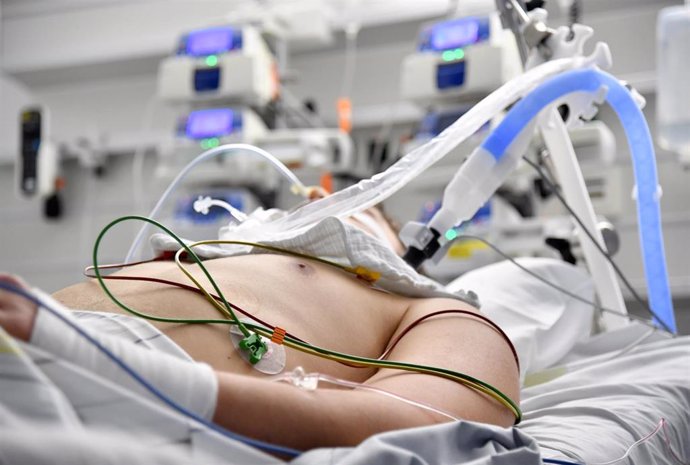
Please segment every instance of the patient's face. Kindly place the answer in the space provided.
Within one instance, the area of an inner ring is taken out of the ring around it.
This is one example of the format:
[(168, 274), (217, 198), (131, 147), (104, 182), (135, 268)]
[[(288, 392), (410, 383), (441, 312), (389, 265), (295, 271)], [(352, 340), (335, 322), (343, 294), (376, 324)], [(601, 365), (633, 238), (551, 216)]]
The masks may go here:
[[(385, 216), (380, 208), (376, 206), (354, 215), (344, 220), (350, 224), (357, 227), (366, 233), (377, 238), (387, 245), (400, 256), (404, 255), (405, 249), (398, 236), (398, 232), (389, 219)], [(316, 187), (310, 194), (310, 201), (314, 201), (329, 195), (326, 191)]]
[(404, 246), (399, 240), (397, 232), (391, 223), (378, 208), (374, 207), (346, 219), (345, 221), (357, 227), (366, 233), (379, 239), (386, 244), (399, 255), (404, 254)]

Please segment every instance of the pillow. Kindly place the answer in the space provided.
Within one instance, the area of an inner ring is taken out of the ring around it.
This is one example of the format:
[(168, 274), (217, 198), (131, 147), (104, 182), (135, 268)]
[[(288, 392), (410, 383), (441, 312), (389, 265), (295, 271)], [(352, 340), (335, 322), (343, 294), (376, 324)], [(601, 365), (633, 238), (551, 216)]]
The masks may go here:
[[(591, 334), (594, 310), (592, 306), (567, 295), (532, 276), (508, 261), (504, 261), (482, 267), (462, 275), (447, 285), (449, 291), (464, 289), (471, 290), (478, 294), (482, 313), (489, 317), (505, 331), (515, 346), (521, 365), (521, 376), (550, 367), (567, 354), (576, 343)], [(530, 258), (517, 258), (519, 264), (541, 277), (589, 301), (594, 301), (593, 281), (586, 271), (563, 261), (550, 258)]]

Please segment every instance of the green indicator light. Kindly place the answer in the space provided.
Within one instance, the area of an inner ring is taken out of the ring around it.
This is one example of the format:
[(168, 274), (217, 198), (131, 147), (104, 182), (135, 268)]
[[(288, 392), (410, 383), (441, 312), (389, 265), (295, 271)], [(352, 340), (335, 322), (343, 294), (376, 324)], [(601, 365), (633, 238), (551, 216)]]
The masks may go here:
[(454, 51), (450, 50), (447, 50), (442, 53), (442, 59), (445, 61), (452, 61), (455, 59), (455, 55)]
[(205, 61), (207, 66), (211, 66), (212, 67), (217, 65), (218, 63), (218, 59), (216, 55), (210, 55), (206, 57)]
[(207, 149), (209, 148), (208, 141), (205, 139), (203, 139), (200, 144), (202, 149)]
[(459, 48), (454, 51), (454, 58), (458, 60), (460, 60), (464, 59), (465, 53), (463, 49)]
[(217, 147), (220, 143), (219, 139), (217, 138), (210, 138), (212, 139), (208, 139), (208, 147), (211, 148)]
[(451, 241), (458, 237), (458, 234), (456, 230), (452, 228), (448, 230), (447, 230), (445, 234), (445, 238), (449, 241)]

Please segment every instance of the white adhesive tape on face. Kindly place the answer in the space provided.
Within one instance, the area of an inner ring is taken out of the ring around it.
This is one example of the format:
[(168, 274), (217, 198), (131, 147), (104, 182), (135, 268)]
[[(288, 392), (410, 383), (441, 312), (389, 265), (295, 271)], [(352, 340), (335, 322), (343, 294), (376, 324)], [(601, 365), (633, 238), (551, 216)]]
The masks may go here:
[[(280, 373), (285, 369), (286, 363), (286, 354), (285, 347), (281, 344), (277, 344), (260, 335), (262, 341), (267, 345), (267, 351), (258, 363), (252, 365), (253, 368), (262, 373), (272, 375)], [(236, 350), (245, 361), (250, 364), (249, 357), (246, 351), (240, 349), (239, 345), (244, 336), (237, 326), (232, 326), (230, 330), (230, 335), (232, 343)], [(256, 324), (256, 321), (246, 318), (239, 319), (244, 323), (251, 323)]]

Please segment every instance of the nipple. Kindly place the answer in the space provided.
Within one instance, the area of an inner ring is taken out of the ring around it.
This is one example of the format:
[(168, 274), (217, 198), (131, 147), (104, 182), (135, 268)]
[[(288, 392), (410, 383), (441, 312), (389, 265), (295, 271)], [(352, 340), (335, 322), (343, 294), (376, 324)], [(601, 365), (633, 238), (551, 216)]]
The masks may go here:
[[(269, 339), (263, 336), (257, 335), (266, 346), (267, 350), (258, 362), (253, 364), (250, 359), (250, 354), (239, 346), (245, 337), (237, 326), (232, 326), (230, 330), (230, 337), (233, 345), (240, 356), (244, 360), (255, 369), (260, 372), (266, 374), (277, 374), (282, 372), (286, 365), (286, 353), (283, 345), (274, 343)], [(256, 324), (256, 321), (246, 318), (240, 319), (244, 323), (251, 323)]]

